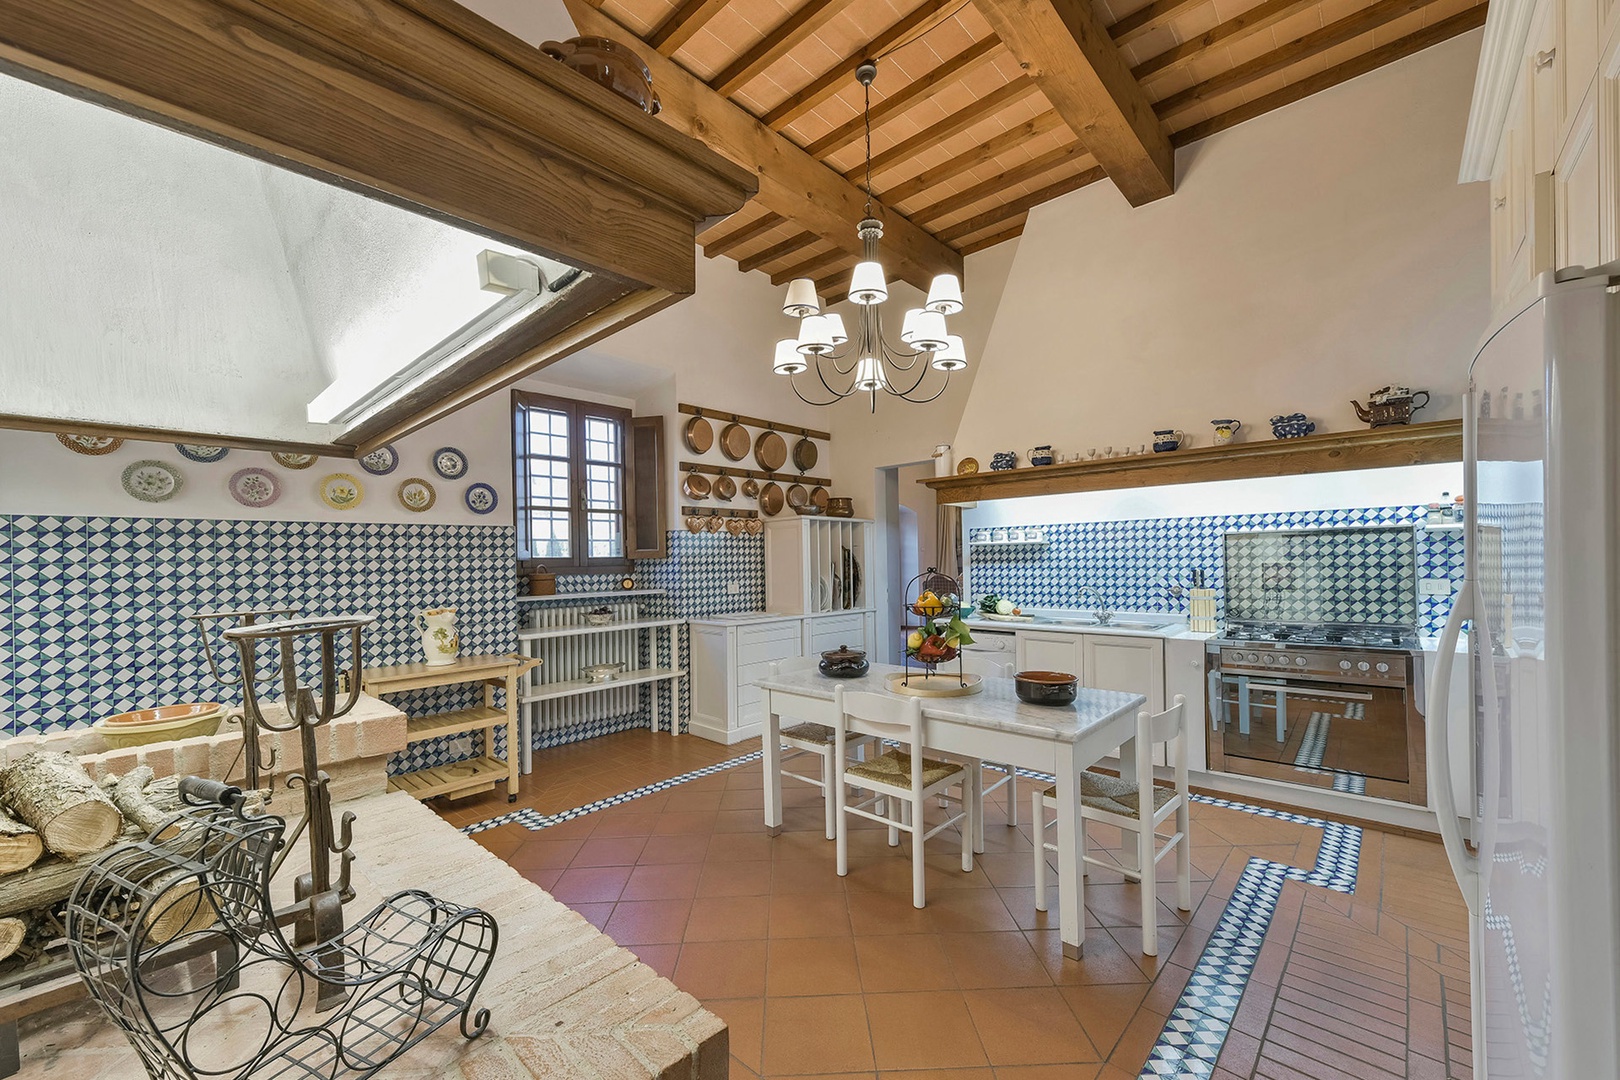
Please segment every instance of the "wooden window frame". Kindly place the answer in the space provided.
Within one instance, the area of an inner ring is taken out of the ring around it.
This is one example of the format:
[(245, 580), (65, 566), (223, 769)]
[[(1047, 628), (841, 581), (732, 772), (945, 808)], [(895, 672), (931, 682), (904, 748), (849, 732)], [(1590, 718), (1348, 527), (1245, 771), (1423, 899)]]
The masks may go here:
[[(618, 406), (513, 389), (511, 422), (514, 477), (513, 519), (518, 539), (520, 564), (543, 564), (554, 572), (611, 573), (632, 568), (632, 506), (633, 463), (629, 459), (632, 411)], [(528, 459), (524, 413), (528, 408), (542, 408), (569, 415), (569, 512), (571, 557), (564, 559), (535, 556), (522, 550), (528, 532), (522, 516), (527, 505)], [(584, 420), (592, 416), (615, 421), (618, 431), (618, 454), (621, 479), (617, 512), (620, 519), (621, 554), (612, 557), (588, 557), (587, 510), (585, 503), (586, 470)]]

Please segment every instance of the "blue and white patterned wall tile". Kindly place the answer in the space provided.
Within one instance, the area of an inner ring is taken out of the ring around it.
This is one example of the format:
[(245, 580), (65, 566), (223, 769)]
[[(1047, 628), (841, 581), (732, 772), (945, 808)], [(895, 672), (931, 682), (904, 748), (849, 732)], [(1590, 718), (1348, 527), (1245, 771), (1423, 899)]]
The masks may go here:
[[(1166, 582), (1187, 583), (1193, 570), (1202, 570), (1207, 584), (1218, 592), (1224, 618), (1223, 537), (1227, 532), (1388, 525), (1417, 526), (1427, 514), (1422, 505), (1372, 508), (1042, 525), (1045, 547), (968, 547), (969, 589), (975, 598), (993, 592), (1030, 607), (1070, 608), (1084, 606), (1078, 598), (1082, 585), (1094, 587), (1111, 607), (1122, 610), (1180, 612), (1186, 604), (1171, 597)], [(1461, 532), (1417, 530), (1415, 576), (1461, 578)], [(1419, 633), (1438, 634), (1450, 609), (1450, 597), (1422, 597), (1418, 608)]]

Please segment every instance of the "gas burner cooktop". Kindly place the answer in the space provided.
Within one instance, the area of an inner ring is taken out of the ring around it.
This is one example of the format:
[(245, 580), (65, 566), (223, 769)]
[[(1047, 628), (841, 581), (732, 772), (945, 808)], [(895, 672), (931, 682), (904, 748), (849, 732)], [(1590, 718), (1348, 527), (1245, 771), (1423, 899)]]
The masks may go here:
[(1234, 621), (1227, 624), (1217, 643), (1232, 645), (1269, 644), (1287, 647), (1306, 646), (1413, 651), (1418, 647), (1417, 637), (1410, 627), (1366, 624), (1296, 624)]

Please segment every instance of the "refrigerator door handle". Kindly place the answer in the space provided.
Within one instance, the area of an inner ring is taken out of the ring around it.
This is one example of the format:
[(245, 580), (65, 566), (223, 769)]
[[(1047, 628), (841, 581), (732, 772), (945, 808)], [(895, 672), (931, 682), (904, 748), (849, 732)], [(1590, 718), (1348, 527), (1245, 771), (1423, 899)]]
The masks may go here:
[(1467, 850), (1461, 831), (1451, 775), (1449, 715), (1451, 676), (1462, 625), (1473, 616), (1475, 592), (1473, 582), (1465, 580), (1458, 593), (1439, 641), (1435, 667), (1429, 687), (1426, 731), (1429, 790), (1435, 798), (1439, 830), (1446, 854), (1471, 914), (1478, 915), (1480, 898), (1480, 867), (1478, 858)]

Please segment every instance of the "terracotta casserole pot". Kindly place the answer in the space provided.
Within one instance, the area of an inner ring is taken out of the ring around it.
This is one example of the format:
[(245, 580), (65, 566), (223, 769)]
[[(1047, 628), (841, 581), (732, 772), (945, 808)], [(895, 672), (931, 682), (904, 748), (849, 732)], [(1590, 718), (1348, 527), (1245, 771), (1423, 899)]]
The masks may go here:
[(659, 114), (662, 103), (652, 89), (650, 72), (644, 62), (625, 45), (607, 38), (585, 36), (573, 38), (563, 42), (547, 41), (540, 46), (541, 52), (620, 95), (651, 115)]

